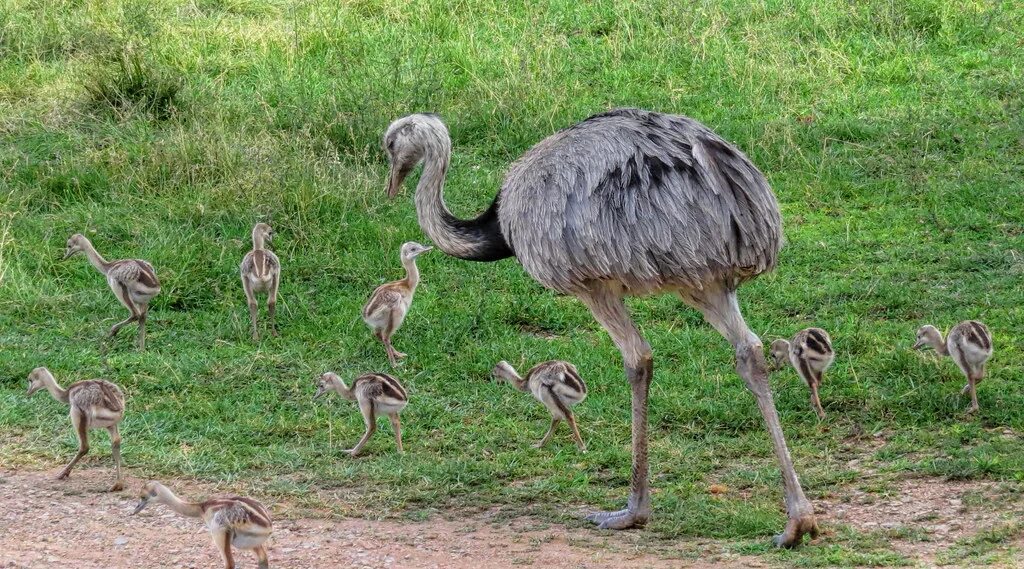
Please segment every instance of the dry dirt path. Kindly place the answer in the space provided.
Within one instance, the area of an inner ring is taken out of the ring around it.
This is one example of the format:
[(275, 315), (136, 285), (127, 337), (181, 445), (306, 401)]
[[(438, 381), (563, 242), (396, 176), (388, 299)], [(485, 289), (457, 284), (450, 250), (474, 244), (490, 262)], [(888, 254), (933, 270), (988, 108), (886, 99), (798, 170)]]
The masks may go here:
[[(729, 560), (712, 564), (665, 558), (638, 545), (639, 533), (606, 534), (554, 525), (542, 526), (527, 518), (502, 527), (481, 519), (420, 522), (311, 519), (277, 519), (270, 549), (271, 567), (295, 569), (335, 567), (425, 569), (491, 569), (530, 566), (548, 569), (628, 568), (722, 568), (764, 566), (755, 560)], [(162, 506), (151, 507), (136, 516), (129, 516), (142, 481), (129, 478), (126, 492), (107, 493), (111, 472), (106, 469), (83, 469), (75, 472), (69, 481), (54, 480), (55, 471), (0, 471), (0, 568), (152, 569), (175, 568), (221, 568), (221, 562), (200, 521), (179, 517)], [(177, 489), (186, 496), (199, 497), (204, 491), (195, 483), (179, 483)], [(255, 557), (246, 551), (235, 557), (240, 568), (256, 567)]]

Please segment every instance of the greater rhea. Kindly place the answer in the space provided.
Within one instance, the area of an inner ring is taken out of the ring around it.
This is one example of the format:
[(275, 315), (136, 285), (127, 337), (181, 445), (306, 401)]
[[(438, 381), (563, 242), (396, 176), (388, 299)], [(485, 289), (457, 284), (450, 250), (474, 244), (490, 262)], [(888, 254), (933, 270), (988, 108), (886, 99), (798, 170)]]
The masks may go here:
[(253, 341), (259, 341), (257, 293), (267, 293), (267, 311), (271, 333), (277, 337), (275, 315), (278, 289), (280, 281), (281, 267), (278, 257), (266, 247), (266, 243), (272, 240), (273, 232), (271, 226), (265, 223), (257, 223), (252, 230), (253, 249), (245, 255), (240, 266), (241, 281), (247, 300), (251, 320)]
[(408, 394), (396, 377), (382, 373), (371, 373), (358, 376), (354, 379), (351, 387), (346, 386), (344, 382), (336, 373), (326, 372), (318, 380), (314, 400), (333, 390), (344, 399), (357, 402), (365, 423), (365, 433), (355, 447), (346, 451), (352, 457), (358, 456), (376, 430), (376, 418), (381, 415), (388, 416), (394, 431), (398, 452), (403, 454), (403, 450), (399, 413), (408, 405)]
[(269, 569), (269, 561), (265, 543), (272, 533), (272, 522), (270, 513), (261, 503), (251, 498), (236, 496), (212, 499), (200, 502), (187, 502), (181, 499), (165, 486), (157, 482), (149, 482), (142, 491), (139, 502), (131, 515), (139, 514), (151, 502), (166, 504), (173, 511), (185, 517), (202, 519), (223, 559), (226, 569), (234, 569), (236, 565), (232, 553), (232, 548), (253, 550), (259, 560), (259, 569)]
[(826, 331), (820, 328), (812, 327), (799, 331), (791, 340), (777, 339), (770, 345), (770, 351), (774, 361), (773, 371), (781, 369), (788, 361), (811, 390), (811, 406), (822, 421), (826, 416), (821, 404), (819, 396), (819, 389), (823, 379), (823, 374), (832, 364), (834, 360), (834, 353), (829, 335)]
[(68, 240), (63, 260), (67, 260), (78, 252), (84, 252), (90, 263), (105, 276), (109, 286), (117, 298), (131, 313), (129, 318), (115, 324), (109, 331), (109, 337), (115, 337), (122, 327), (132, 322), (138, 322), (138, 334), (137, 343), (140, 350), (145, 349), (145, 327), (148, 311), (149, 302), (160, 292), (161, 288), (154, 269), (149, 262), (139, 259), (127, 259), (108, 262), (98, 253), (88, 238), (81, 234), (74, 234)]
[(399, 359), (407, 356), (393, 348), (391, 337), (402, 324), (412, 302), (420, 277), (415, 258), (433, 248), (414, 242), (407, 242), (402, 245), (400, 252), (401, 262), (406, 272), (406, 277), (400, 280), (383, 284), (374, 290), (363, 308), (362, 317), (373, 333), (384, 344), (390, 364), (396, 366)]
[(527, 273), (546, 288), (578, 297), (607, 331), (622, 354), (632, 394), (633, 456), (630, 497), (624, 510), (588, 516), (602, 528), (622, 529), (645, 524), (650, 515), (647, 408), (653, 365), (652, 350), (635, 325), (624, 302), (624, 296), (667, 292), (679, 295), (731, 343), (736, 353), (736, 369), (755, 397), (780, 462), (789, 522), (775, 543), (794, 547), (806, 532), (816, 536), (817, 526), (812, 506), (804, 494), (790, 456), (769, 387), (767, 364), (759, 337), (744, 323), (736, 293), (739, 285), (775, 267), (782, 242), (781, 217), (777, 201), (764, 176), (740, 150), (703, 125), (690, 118), (635, 109), (616, 109), (593, 116), (542, 140), (511, 165), (491, 206), (474, 220), (457, 219), (444, 204), (443, 189), (451, 158), (451, 141), (445, 124), (434, 114), (415, 114), (394, 121), (383, 136), (383, 146), (391, 165), (387, 194), (395, 197), (404, 179), (421, 162), (424, 166), (414, 197), (420, 226), (442, 252), (469, 261), (495, 261), (515, 255)]
[(970, 392), (971, 402), (967, 413), (973, 413), (979, 410), (976, 387), (984, 378), (986, 370), (986, 363), (993, 353), (992, 335), (986, 325), (979, 321), (969, 320), (959, 323), (950, 330), (945, 340), (937, 328), (931, 325), (924, 325), (917, 330), (917, 339), (913, 349), (920, 349), (929, 345), (941, 356), (950, 356), (966, 377), (967, 382), (961, 391), (962, 395)]
[(586, 446), (581, 437), (572, 408), (586, 398), (587, 387), (574, 365), (566, 361), (553, 360), (540, 363), (530, 369), (525, 377), (521, 377), (509, 363), (503, 360), (496, 365), (491, 374), (500, 382), (507, 382), (520, 391), (529, 393), (546, 407), (552, 417), (548, 431), (534, 447), (541, 448), (548, 443), (561, 421), (565, 420), (569, 425), (578, 448), (582, 452), (586, 452)]
[(45, 388), (56, 400), (69, 405), (71, 422), (79, 442), (79, 451), (72, 460), (60, 473), (57, 479), (67, 479), (73, 468), (89, 451), (89, 431), (93, 429), (105, 429), (109, 432), (117, 479), (109, 491), (119, 491), (123, 489), (120, 448), (121, 440), (119, 425), (124, 416), (125, 404), (122, 389), (115, 384), (101, 379), (86, 380), (73, 383), (66, 389), (61, 388), (50, 371), (43, 366), (33, 370), (28, 377), (28, 395)]

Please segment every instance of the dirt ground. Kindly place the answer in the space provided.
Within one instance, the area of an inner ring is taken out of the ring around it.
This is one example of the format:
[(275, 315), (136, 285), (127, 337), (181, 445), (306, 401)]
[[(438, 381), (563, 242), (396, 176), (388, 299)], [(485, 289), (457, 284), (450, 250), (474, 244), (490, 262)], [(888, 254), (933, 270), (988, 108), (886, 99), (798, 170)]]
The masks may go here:
[[(528, 517), (498, 523), (494, 517), (475, 515), (464, 520), (378, 521), (355, 519), (276, 518), (270, 549), (271, 566), (298, 569), (330, 567), (424, 569), (492, 569), (530, 566), (551, 569), (625, 568), (724, 569), (773, 566), (764, 559), (722, 553), (700, 560), (673, 558), (677, 548), (651, 546), (640, 532), (607, 533), (543, 523)], [(223, 567), (201, 521), (178, 516), (164, 506), (152, 505), (137, 516), (129, 516), (144, 481), (128, 477), (125, 492), (107, 493), (112, 473), (105, 468), (82, 468), (65, 481), (54, 480), (57, 469), (25, 471), (0, 470), (0, 569), (71, 567), (82, 569), (175, 568), (206, 569)], [(1024, 517), (1024, 505), (997, 483), (982, 481), (962, 482), (920, 478), (897, 481), (882, 491), (867, 492), (851, 487), (815, 504), (827, 538), (830, 526), (845, 525), (865, 534), (882, 533), (891, 536), (890, 546), (923, 567), (935, 567), (944, 550), (987, 529)], [(182, 496), (196, 498), (217, 495), (211, 488), (194, 482), (168, 481)], [(238, 568), (256, 567), (255, 556), (245, 551), (236, 553)], [(1020, 534), (1004, 547), (1024, 548)], [(273, 511), (289, 510), (280, 504), (268, 503)]]
[[(662, 557), (638, 545), (640, 534), (631, 531), (612, 535), (539, 523), (527, 518), (504, 528), (482, 519), (419, 522), (305, 519), (277, 519), (270, 547), (271, 566), (295, 569), (333, 567), (427, 569), (491, 569), (530, 566), (554, 569), (623, 568), (721, 568), (761, 566), (756, 560), (727, 559), (712, 565)], [(77, 469), (67, 481), (56, 481), (53, 471), (0, 471), (0, 568), (74, 567), (78, 569), (110, 569), (215, 568), (223, 566), (201, 521), (178, 516), (163, 506), (152, 505), (137, 516), (130, 516), (143, 481), (129, 478), (126, 492), (106, 493), (112, 473), (106, 469)], [(255, 557), (247, 551), (235, 555), (239, 568), (256, 567)], [(193, 483), (176, 489), (183, 495), (201, 497), (203, 490)]]

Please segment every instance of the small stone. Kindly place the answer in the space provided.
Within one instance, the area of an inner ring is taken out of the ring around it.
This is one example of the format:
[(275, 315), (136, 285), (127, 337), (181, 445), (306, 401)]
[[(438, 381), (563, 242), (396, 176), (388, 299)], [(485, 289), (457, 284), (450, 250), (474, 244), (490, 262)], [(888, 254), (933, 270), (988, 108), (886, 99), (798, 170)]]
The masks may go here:
[(128, 543), (128, 539), (127, 538), (123, 536), (118, 536), (120, 537), (115, 538), (114, 543), (115, 546), (122, 547)]

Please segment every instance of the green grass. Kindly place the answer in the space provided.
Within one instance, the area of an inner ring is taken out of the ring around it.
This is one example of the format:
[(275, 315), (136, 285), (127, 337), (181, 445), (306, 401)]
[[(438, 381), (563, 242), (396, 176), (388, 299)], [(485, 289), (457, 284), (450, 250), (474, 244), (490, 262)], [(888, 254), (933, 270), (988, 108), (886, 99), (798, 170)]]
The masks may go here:
[[(120, 2), (0, 0), (0, 456), (5, 464), (66, 461), (75, 443), (62, 409), (43, 395), (24, 398), (25, 377), (34, 366), (48, 365), (63, 383), (101, 375), (123, 385), (129, 397), (124, 457), (138, 473), (255, 484), (266, 492), (300, 500), (318, 489), (336, 511), (416, 514), (498, 506), (567, 521), (586, 508), (620, 506), (629, 480), (628, 394), (617, 351), (579, 302), (542, 290), (512, 261), (475, 265), (432, 253), (420, 258), (424, 284), (395, 345), (411, 355), (398, 373), (413, 397), (404, 419), (407, 454), (399, 458), (385, 428), (357, 461), (341, 454), (363, 431), (355, 406), (311, 401), (314, 376), (329, 368), (346, 375), (387, 368), (384, 353), (359, 320), (359, 307), (376, 284), (402, 275), (396, 252), (404, 240), (423, 239), (408, 192), (392, 203), (383, 196), (387, 167), (378, 142), (389, 121), (413, 111), (436, 111), (449, 123), (455, 151), (446, 193), (453, 210), (467, 217), (488, 204), (510, 162), (546, 135), (611, 106), (636, 106), (694, 116), (743, 148), (768, 176), (783, 207), (787, 242), (777, 272), (743, 287), (742, 304), (749, 323), (768, 340), (813, 324), (829, 329), (839, 354), (822, 393), (829, 419), (819, 426), (792, 370), (773, 376), (776, 400), (803, 481), (812, 500), (829, 496), (858, 479), (848, 461), (865, 452), (883, 472), (1024, 481), (1024, 442), (1001, 431), (1024, 429), (1022, 330), (1024, 325), (1024, 48), (1024, 9), (1012, 2), (918, 0), (682, 3), (672, 1), (511, 3), (482, 0), (454, 2), (228, 0)], [(778, 471), (755, 404), (734, 373), (728, 344), (675, 297), (636, 299), (630, 303), (655, 351), (651, 452), (656, 515), (648, 533), (657, 539), (720, 538), (766, 553), (766, 537), (784, 525)], [(524, 366), (549, 357), (575, 361), (592, 389), (578, 413), (590, 453), (579, 455), (564, 430), (547, 451), (528, 447), (545, 429), (545, 411), (520, 394), (485, 381), (499, 358)], [(57, 263), (68, 235), (84, 230), (107, 257), (141, 256), (155, 264), (165, 290), (153, 304), (147, 353), (132, 350), (130, 326), (105, 354), (100, 337), (124, 311), (84, 259)], [(928, 321), (944, 329), (965, 318), (981, 318), (994, 330), (996, 350), (980, 392), (981, 415), (967, 420), (955, 365), (908, 350), (916, 327)], [(283, 337), (252, 345), (236, 269), (257, 220), (272, 222), (284, 271), (278, 317)], [(780, 556), (787, 564), (891, 564), (896, 554), (876, 544), (837, 537), (830, 544)], [(858, 448), (877, 432), (889, 442), (876, 453)], [(101, 434), (91, 462), (106, 467), (107, 442)], [(714, 498), (706, 491), (715, 482), (736, 490)]]

